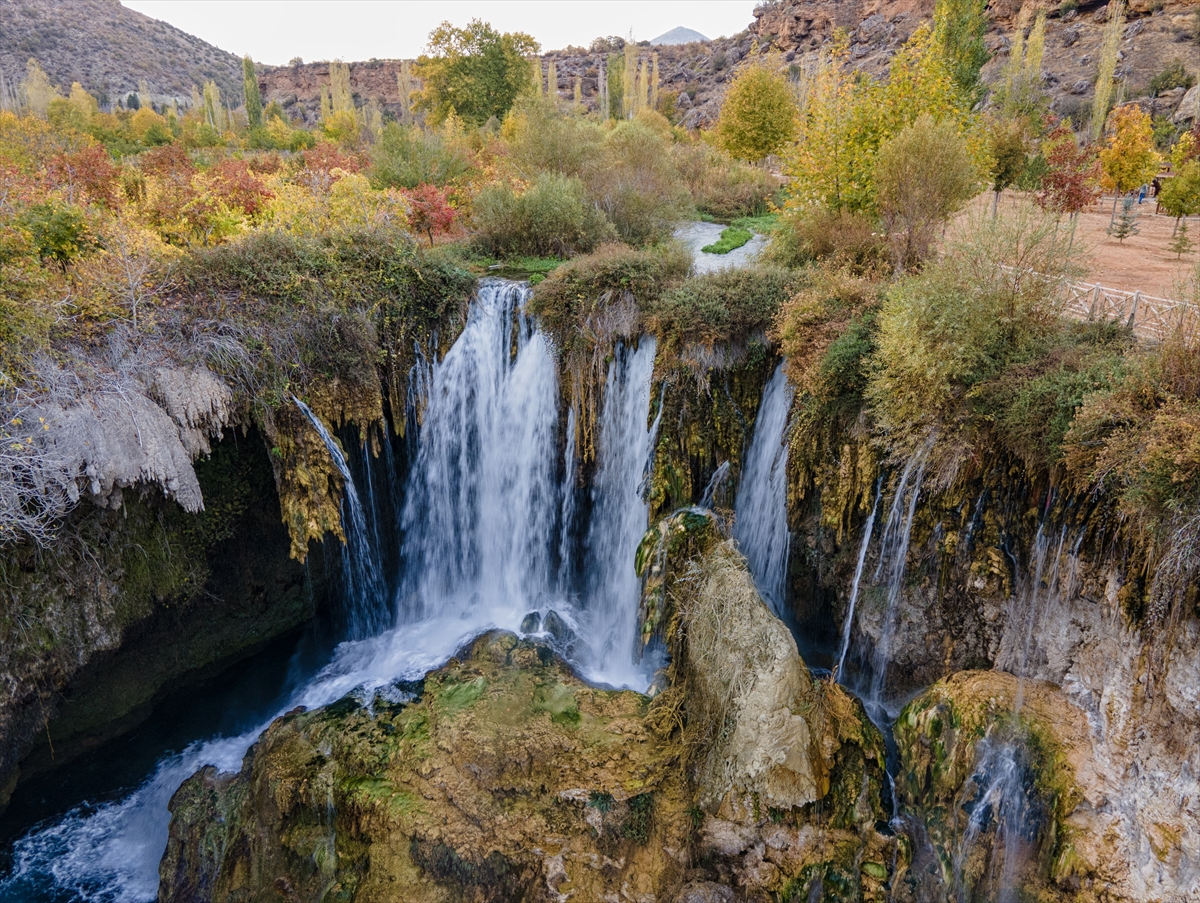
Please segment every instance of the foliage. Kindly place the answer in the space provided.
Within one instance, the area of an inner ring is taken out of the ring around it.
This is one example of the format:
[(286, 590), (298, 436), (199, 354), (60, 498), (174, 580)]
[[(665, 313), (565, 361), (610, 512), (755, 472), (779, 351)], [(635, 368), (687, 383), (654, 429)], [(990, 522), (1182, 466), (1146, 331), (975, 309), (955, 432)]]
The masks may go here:
[(1058, 329), (1061, 303), (1058, 280), (1068, 269), (1070, 259), (1051, 221), (1023, 210), (994, 219), (978, 217), (946, 250), (944, 256), (917, 275), (906, 277), (889, 291), (879, 314), (879, 338), (867, 394), (878, 422), (896, 448), (914, 449), (930, 429), (958, 422), (954, 412), (971, 390), (1008, 366), (1038, 352)]
[(976, 194), (980, 181), (980, 173), (967, 145), (952, 122), (937, 123), (927, 114), (923, 114), (912, 124), (882, 146), (876, 162), (876, 178), (879, 208), (893, 247), (893, 263), (897, 272), (902, 272), (928, 256), (936, 230)]
[(248, 55), (243, 58), (244, 83), (245, 97), (245, 106), (249, 128), (253, 130), (261, 127), (263, 123), (262, 100), (256, 72), (253, 60)]
[(670, 243), (641, 250), (619, 244), (604, 244), (590, 255), (577, 258), (556, 269), (534, 289), (530, 310), (564, 349), (579, 342), (590, 343), (617, 335), (634, 336), (641, 322), (637, 307), (646, 307), (671, 286), (681, 281), (691, 267), (691, 256), (681, 245)]
[(566, 257), (590, 251), (603, 242), (615, 238), (613, 227), (588, 199), (582, 181), (554, 173), (546, 173), (538, 176), (530, 187), (520, 193), (508, 185), (498, 184), (485, 187), (476, 198), (473, 209), (473, 219), (476, 229), (476, 242), (484, 252), (505, 256), (521, 255)]
[(1023, 6), (1019, 17), (1011, 48), (1008, 62), (1003, 71), (1002, 81), (997, 90), (997, 99), (1006, 116), (1035, 116), (1044, 110), (1046, 100), (1042, 87), (1042, 67), (1044, 55), (1046, 14), (1044, 10), (1039, 12), (1026, 38), (1025, 30), (1028, 26), (1029, 6)]
[(1187, 89), (1193, 87), (1196, 83), (1196, 76), (1187, 71), (1182, 60), (1177, 57), (1150, 80), (1149, 89), (1152, 96), (1157, 96), (1162, 93), (1178, 87)]
[(434, 185), (423, 184), (406, 192), (410, 207), (408, 218), (409, 223), (413, 228), (426, 234), (432, 247), (434, 234), (443, 234), (449, 231), (456, 218), (456, 212), (443, 191)]
[[(848, 77), (844, 72), (850, 53), (844, 35), (837, 40), (811, 80), (802, 107), (800, 139), (785, 163), (785, 173), (792, 179), (786, 208), (796, 213), (817, 205), (858, 213), (875, 213), (874, 163), (879, 147), (925, 113), (938, 121), (952, 121), (966, 134), (973, 122), (965, 101), (954, 85), (949, 69), (935, 48), (929, 28), (919, 28), (893, 59), (889, 79), (885, 85), (860, 72)], [(972, 143), (972, 153), (982, 162), (985, 150), (981, 144)]]
[(1075, 215), (1091, 204), (1097, 196), (1100, 173), (1100, 164), (1093, 149), (1086, 146), (1080, 147), (1072, 130), (1065, 124), (1060, 123), (1044, 139), (1042, 148), (1047, 167), (1035, 199), (1042, 208), (1060, 215), (1065, 213)]
[(769, 200), (779, 189), (779, 182), (767, 169), (736, 161), (704, 140), (682, 140), (671, 147), (672, 159), (699, 212), (715, 217), (719, 221), (764, 214), (768, 207)]
[(430, 34), (427, 54), (418, 58), (414, 72), (424, 85), (416, 100), (417, 108), (429, 111), (434, 122), (444, 121), (452, 113), (474, 125), (483, 125), (490, 117), (502, 118), (531, 81), (527, 58), (538, 51), (539, 47), (532, 37), (521, 32), (501, 34), (480, 19), (474, 19), (464, 28), (457, 28), (445, 21)]
[(796, 273), (776, 267), (757, 267), (749, 269), (730, 269), (694, 277), (640, 304), (652, 330), (662, 339), (675, 343), (702, 343), (710, 346), (718, 342), (742, 342), (757, 332), (765, 332), (771, 325), (781, 304), (789, 297), (796, 285)]
[(752, 233), (747, 229), (736, 227), (728, 227), (723, 229), (718, 241), (714, 243), (701, 248), (702, 253), (725, 254), (743, 246), (752, 239)]
[(568, 176), (579, 176), (595, 146), (602, 143), (605, 136), (599, 124), (583, 117), (562, 114), (553, 100), (542, 96), (528, 95), (520, 97), (503, 122), (502, 132), (508, 151), (508, 162), (520, 178), (531, 179), (542, 172), (553, 172)]
[(1125, 198), (1121, 203), (1119, 216), (1107, 228), (1107, 233), (1116, 238), (1121, 244), (1128, 237), (1136, 234), (1140, 231), (1136, 223), (1138, 216), (1138, 211), (1134, 209), (1134, 198)]
[(599, 152), (591, 155), (582, 175), (588, 194), (613, 224), (622, 240), (632, 244), (642, 244), (665, 237), (690, 210), (690, 198), (672, 161), (665, 121), (655, 113), (644, 113), (635, 119), (619, 123), (607, 134)]
[(796, 267), (814, 261), (830, 261), (839, 266), (847, 266), (861, 272), (877, 270), (885, 266), (888, 256), (886, 245), (873, 218), (845, 210), (834, 210), (818, 207), (808, 210), (786, 212), (780, 219), (777, 228), (773, 231), (766, 252), (767, 259), (785, 266)]
[(1188, 233), (1188, 226), (1186, 221), (1180, 221), (1172, 237), (1171, 241), (1168, 245), (1168, 250), (1176, 254), (1178, 260), (1185, 254), (1189, 254), (1195, 250), (1196, 244), (1190, 240)]
[(87, 222), (83, 210), (73, 206), (62, 206), (50, 203), (41, 203), (29, 207), (21, 219), (21, 225), (29, 234), (34, 250), (42, 260), (55, 263), (64, 273), (70, 264), (95, 249), (98, 243)]
[(984, 44), (984, 38), (989, 26), (985, 0), (938, 0), (934, 12), (934, 40), (957, 88), (966, 97), (977, 98), (981, 90), (980, 73), (990, 56)]
[(369, 153), (371, 163), (368, 172), (372, 184), (378, 187), (386, 187), (412, 189), (424, 183), (441, 187), (456, 183), (468, 174), (472, 164), (468, 151), (461, 143), (442, 133), (396, 123), (388, 123), (371, 147)]
[(1021, 122), (1014, 120), (994, 120), (990, 125), (988, 135), (990, 147), (991, 168), (989, 173), (992, 191), (996, 193), (996, 202), (1001, 192), (1015, 184), (1027, 166), (1027, 151), (1024, 127)]
[(1192, 159), (1178, 168), (1172, 178), (1164, 180), (1158, 196), (1158, 201), (1164, 211), (1178, 220), (1184, 217), (1200, 214), (1200, 159)]
[(716, 126), (717, 144), (733, 158), (755, 163), (781, 151), (795, 139), (797, 108), (786, 78), (763, 62), (752, 62), (739, 72), (727, 90)]
[(1112, 133), (1106, 146), (1099, 153), (1103, 173), (1102, 184), (1119, 195), (1149, 182), (1157, 172), (1159, 159), (1155, 152), (1151, 120), (1149, 115), (1136, 106), (1130, 105), (1116, 109), (1112, 117)]
[(1105, 122), (1107, 121), (1112, 93), (1114, 75), (1125, 23), (1125, 0), (1114, 0), (1106, 6), (1108, 19), (1103, 33), (1093, 100), (1091, 127), (1091, 137), (1093, 142), (1098, 142), (1103, 134)]

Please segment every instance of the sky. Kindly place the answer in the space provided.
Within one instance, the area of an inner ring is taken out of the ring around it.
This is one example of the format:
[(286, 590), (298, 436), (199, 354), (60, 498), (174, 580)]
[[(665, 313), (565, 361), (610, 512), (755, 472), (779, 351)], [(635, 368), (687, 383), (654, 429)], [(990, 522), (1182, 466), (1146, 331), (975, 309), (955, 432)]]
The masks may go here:
[(249, 55), (258, 63), (282, 66), (297, 56), (306, 61), (339, 59), (350, 61), (378, 58), (414, 58), (424, 50), (429, 32), (445, 19), (460, 27), (475, 17), (489, 22), (500, 31), (526, 31), (541, 43), (543, 50), (559, 49), (572, 44), (586, 47), (596, 36), (627, 35), (632, 27), (636, 40), (649, 40), (681, 24), (712, 38), (739, 33), (751, 23), (757, 0), (123, 0), (123, 5), (174, 26), (236, 55)]

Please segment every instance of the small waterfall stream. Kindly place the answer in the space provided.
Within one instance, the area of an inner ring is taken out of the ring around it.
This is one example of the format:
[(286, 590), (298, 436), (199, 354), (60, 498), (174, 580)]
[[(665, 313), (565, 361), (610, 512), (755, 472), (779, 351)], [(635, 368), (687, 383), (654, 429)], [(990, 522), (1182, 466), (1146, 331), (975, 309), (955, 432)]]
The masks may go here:
[(832, 676), (835, 680), (841, 677), (851, 638), (851, 634), (866, 558), (873, 532), (882, 491), (882, 477), (877, 483), (875, 497), (869, 516), (864, 526), (849, 600), (843, 626), (840, 646)]
[(756, 586), (766, 602), (776, 614), (782, 616), (785, 611), (785, 592), (790, 541), (787, 520), (787, 456), (786, 429), (793, 393), (781, 361), (765, 388), (735, 503), (734, 535), (747, 561)]
[[(643, 494), (659, 420), (647, 427), (655, 346), (652, 338), (619, 350), (609, 369), (601, 417), (597, 476), (579, 573), (586, 574), (582, 608), (570, 601), (570, 532), (585, 528), (574, 506), (574, 446), (568, 442), (561, 472), (558, 460), (557, 372), (546, 339), (521, 312), (529, 288), (500, 280), (484, 280), (463, 332), (442, 361), (421, 363), (413, 385), (428, 396), (402, 503), (377, 504), (376, 489), (398, 487), (394, 472), (376, 474), (371, 468), (395, 468), (389, 455), (364, 456), (368, 471), (358, 483), (335, 437), (302, 402), (296, 402), (321, 437), (344, 480), (342, 576), (348, 614), (347, 637), (324, 663), (298, 672), (268, 711), (238, 725), (240, 733), (197, 741), (164, 757), (142, 784), (110, 802), (84, 802), (49, 825), (40, 826), (14, 844), (10, 872), (0, 879), (0, 903), (71, 900), (146, 903), (157, 896), (159, 860), (166, 845), (169, 799), (185, 780), (205, 765), (236, 772), (247, 749), (277, 715), (300, 705), (315, 709), (352, 693), (365, 702), (442, 664), (467, 641), (493, 626), (516, 631), (526, 611), (553, 607), (580, 628), (580, 665), (594, 681), (645, 689), (656, 662), (636, 660), (638, 583), (633, 566), (634, 551), (648, 524)], [(380, 555), (378, 513), (398, 510), (402, 541), (398, 555)], [(398, 597), (390, 598), (384, 562), (399, 557)]]
[(587, 533), (587, 552), (590, 562), (584, 633), (589, 648), (583, 665), (590, 680), (617, 685), (647, 685), (647, 664), (636, 663), (638, 642), (637, 615), (641, 587), (633, 566), (634, 555), (648, 524), (648, 507), (643, 495), (659, 420), (647, 427), (651, 395), (651, 382), (656, 347), (653, 338), (644, 338), (635, 349), (621, 344), (609, 365), (600, 420), (598, 450), (599, 466), (592, 489), (593, 510)]

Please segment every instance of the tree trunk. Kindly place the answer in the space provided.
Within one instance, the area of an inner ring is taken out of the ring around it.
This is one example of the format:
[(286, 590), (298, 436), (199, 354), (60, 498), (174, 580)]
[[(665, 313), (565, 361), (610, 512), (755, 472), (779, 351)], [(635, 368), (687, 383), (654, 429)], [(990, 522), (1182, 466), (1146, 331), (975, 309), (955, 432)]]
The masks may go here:
[(992, 214), (994, 219), (996, 219), (998, 214), (998, 206), (1000, 198), (1001, 192), (999, 189), (994, 191), (993, 207)]
[(1118, 191), (1114, 190), (1114, 201), (1110, 217), (1110, 227), (1115, 221), (1115, 215), (1118, 201), (1120, 197), (1121, 193)]

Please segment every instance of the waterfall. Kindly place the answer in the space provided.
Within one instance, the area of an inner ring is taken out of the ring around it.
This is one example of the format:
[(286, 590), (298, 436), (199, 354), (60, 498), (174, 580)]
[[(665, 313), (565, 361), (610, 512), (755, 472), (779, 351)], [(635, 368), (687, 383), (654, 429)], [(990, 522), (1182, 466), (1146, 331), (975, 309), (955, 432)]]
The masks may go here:
[(344, 603), (349, 638), (356, 639), (372, 636), (391, 624), (391, 614), (379, 551), (378, 531), (369, 531), (366, 514), (344, 454), (326, 427), (306, 404), (293, 395), (293, 400), (321, 437), (343, 479), (342, 523), (345, 541), (340, 548), (343, 575), (345, 580)]
[(743, 553), (760, 594), (777, 615), (784, 613), (787, 568), (790, 539), (787, 522), (787, 464), (788, 448), (785, 434), (793, 393), (781, 362), (765, 388), (735, 503), (734, 535)]
[[(14, 844), (12, 870), (0, 880), (0, 903), (45, 898), (147, 903), (157, 896), (159, 862), (167, 841), (169, 799), (187, 778), (206, 765), (235, 772), (247, 750), (277, 715), (301, 705), (315, 709), (351, 694), (368, 704), (399, 681), (416, 679), (442, 664), (469, 640), (490, 628), (516, 629), (526, 611), (553, 606), (580, 629), (581, 667), (596, 681), (644, 689), (656, 662), (636, 662), (639, 586), (633, 564), (636, 547), (647, 526), (647, 506), (643, 499), (659, 417), (647, 428), (655, 341), (644, 338), (637, 349), (620, 348), (609, 368), (600, 425), (598, 469), (582, 562), (568, 562), (573, 524), (583, 519), (574, 509), (574, 446), (568, 441), (559, 479), (557, 371), (546, 339), (520, 311), (529, 289), (503, 280), (484, 280), (460, 336), (443, 360), (418, 363), (411, 386), (425, 400), (423, 424), (410, 432), (410, 469), (398, 518), (402, 541), (394, 555), (380, 555), (372, 539), (392, 536), (376, 519), (390, 508), (371, 498), (382, 479), (368, 471), (357, 485), (343, 451), (320, 420), (301, 401), (296, 403), (325, 443), (344, 481), (342, 569), (352, 613), (350, 637), (316, 673), (300, 674), (273, 704), (274, 715), (238, 726), (244, 733), (199, 741), (162, 759), (141, 786), (115, 802), (83, 803), (51, 825), (37, 828)], [(565, 598), (572, 571), (588, 575), (582, 611)], [(395, 606), (388, 597), (386, 565), (397, 557), (403, 566)], [(416, 424), (414, 397), (409, 395), (410, 424)], [(368, 490), (369, 517), (360, 494)], [(366, 455), (367, 471), (380, 463)]]
[(875, 499), (865, 525), (857, 559), (850, 598), (843, 625), (840, 647), (833, 671), (833, 680), (842, 678), (844, 663), (850, 642), (852, 628), (866, 557), (873, 531), (882, 490), (882, 478), (877, 482)]
[(405, 541), (401, 609), (410, 618), (451, 609), (519, 613), (535, 608), (552, 589), (551, 572), (561, 498), (557, 477), (557, 374), (547, 341), (519, 311), (529, 292), (524, 285), (490, 280), (482, 285), (462, 335), (433, 372), (425, 418), (401, 518)]
[(640, 585), (633, 566), (636, 549), (647, 527), (648, 509), (643, 494), (662, 406), (652, 425), (648, 427), (655, 345), (653, 338), (643, 338), (636, 350), (621, 344), (608, 368), (599, 427), (598, 468), (592, 491), (593, 510), (587, 533), (588, 590), (584, 620), (589, 649), (584, 664), (588, 676), (595, 681), (617, 685), (633, 685), (642, 690), (649, 683), (643, 667), (635, 664), (639, 642), (637, 625)]
[(880, 558), (875, 574), (876, 582), (886, 572), (887, 596), (880, 626), (880, 635), (871, 654), (871, 677), (865, 701), (868, 710), (882, 710), (887, 668), (890, 658), (890, 643), (906, 571), (908, 550), (913, 522), (924, 474), (933, 443), (931, 437), (907, 461), (890, 508), (881, 543)]

